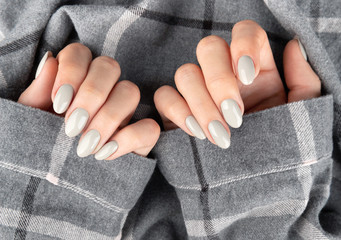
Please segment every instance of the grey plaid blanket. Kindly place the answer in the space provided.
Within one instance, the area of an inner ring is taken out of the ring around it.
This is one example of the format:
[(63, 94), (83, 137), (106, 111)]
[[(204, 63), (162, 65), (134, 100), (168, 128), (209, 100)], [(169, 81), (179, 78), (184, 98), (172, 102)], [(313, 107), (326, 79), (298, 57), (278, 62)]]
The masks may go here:
[[(237, 1), (215, 0), (76, 0), (0, 0), (0, 239), (147, 239), (310, 239), (341, 239), (341, 81), (341, 0), (284, 0), (241, 0)], [(64, 118), (15, 102), (31, 82), (41, 57), (49, 49), (55, 55), (70, 42), (81, 42), (90, 48), (94, 56), (107, 55), (116, 59), (122, 67), (122, 79), (129, 79), (141, 88), (141, 100), (132, 122), (149, 116), (162, 123), (153, 104), (153, 92), (164, 84), (174, 85), (173, 76), (179, 66), (188, 62), (196, 63), (195, 48), (200, 39), (211, 34), (219, 35), (230, 42), (232, 25), (243, 19), (253, 19), (267, 31), (278, 67), (282, 75), (282, 53), (286, 42), (297, 35), (305, 46), (310, 64), (322, 80), (323, 95), (318, 98), (283, 105), (244, 116), (242, 128), (232, 129), (233, 141), (229, 149), (221, 149), (207, 141), (197, 141), (179, 129), (163, 132), (157, 144), (147, 158), (130, 153), (114, 161), (97, 161), (92, 157), (78, 158), (75, 147), (80, 137), (70, 138), (64, 134)]]

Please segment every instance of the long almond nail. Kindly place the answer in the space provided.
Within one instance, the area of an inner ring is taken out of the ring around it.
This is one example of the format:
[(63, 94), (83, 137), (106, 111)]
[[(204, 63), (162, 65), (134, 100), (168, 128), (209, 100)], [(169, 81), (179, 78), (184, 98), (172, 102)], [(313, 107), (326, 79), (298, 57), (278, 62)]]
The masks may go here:
[(107, 143), (95, 154), (95, 159), (99, 160), (103, 160), (107, 158), (115, 152), (117, 151), (118, 147), (118, 145), (116, 141), (111, 141)]
[(228, 148), (230, 145), (230, 136), (229, 134), (222, 124), (217, 120), (214, 120), (210, 122), (208, 126), (209, 131), (216, 144), (220, 147), (224, 149)]
[(100, 134), (97, 130), (93, 129), (86, 133), (86, 134), (80, 141), (77, 147), (77, 155), (80, 157), (85, 157), (91, 154), (92, 152), (96, 147), (100, 140)]
[(85, 109), (81, 108), (77, 108), (77, 109), (73, 111), (66, 123), (65, 126), (65, 132), (69, 137), (73, 137), (76, 136), (82, 131), (86, 124), (88, 120), (89, 116), (88, 112)]
[(240, 57), (238, 61), (238, 73), (240, 81), (245, 85), (248, 85), (252, 83), (255, 77), (255, 67), (253, 61), (250, 56), (245, 55), (241, 57)]
[(196, 120), (193, 116), (188, 116), (185, 121), (187, 128), (198, 138), (202, 140), (206, 138), (206, 137), (203, 131), (200, 126)]
[(35, 78), (37, 78), (41, 72), (48, 57), (50, 51), (47, 51), (44, 55), (39, 64), (36, 72)]
[(73, 87), (69, 84), (65, 84), (61, 86), (57, 92), (53, 102), (53, 108), (56, 113), (60, 114), (66, 111), (70, 104), (73, 96)]
[(241, 126), (242, 122), (242, 114), (237, 102), (232, 99), (225, 99), (221, 104), (221, 109), (225, 120), (229, 125), (230, 126), (234, 128), (238, 128)]

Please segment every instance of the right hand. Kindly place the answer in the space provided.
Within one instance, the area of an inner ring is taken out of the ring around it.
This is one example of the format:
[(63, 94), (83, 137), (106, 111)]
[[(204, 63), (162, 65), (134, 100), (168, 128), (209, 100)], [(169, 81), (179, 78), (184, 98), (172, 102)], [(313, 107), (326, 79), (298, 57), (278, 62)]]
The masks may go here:
[(237, 128), (241, 127), (243, 114), (262, 110), (279, 105), (296, 101), (319, 97), (321, 93), (321, 82), (307, 61), (297, 40), (292, 40), (286, 45), (283, 55), (283, 65), (286, 85), (290, 91), (286, 92), (275, 62), (267, 35), (265, 30), (255, 22), (250, 20), (244, 20), (235, 24), (232, 30), (232, 37), (231, 46), (222, 38), (214, 35), (203, 38), (198, 44), (196, 50), (197, 57), (200, 67), (190, 62), (179, 67), (174, 76), (175, 83), (177, 90), (171, 86), (165, 85), (156, 90), (154, 97), (155, 105), (162, 119), (165, 130), (180, 128), (190, 135), (202, 139), (206, 138), (213, 143), (224, 149), (230, 147), (230, 127)]
[(77, 149), (77, 154), (82, 157), (97, 153), (94, 158), (99, 159), (113, 160), (125, 154), (132, 152), (142, 156), (147, 156), (158, 140), (160, 133), (160, 126), (152, 119), (143, 119), (127, 126), (135, 111), (140, 99), (140, 92), (138, 86), (128, 80), (118, 81), (121, 71), (118, 62), (108, 56), (100, 56), (92, 60), (91, 50), (80, 43), (72, 43), (59, 52), (55, 59), (49, 51), (46, 61), (42, 60), (42, 70), (38, 69), (36, 78), (31, 84), (20, 96), (18, 100), (19, 103), (51, 112), (55, 111), (65, 117), (65, 131), (70, 138), (82, 133)]

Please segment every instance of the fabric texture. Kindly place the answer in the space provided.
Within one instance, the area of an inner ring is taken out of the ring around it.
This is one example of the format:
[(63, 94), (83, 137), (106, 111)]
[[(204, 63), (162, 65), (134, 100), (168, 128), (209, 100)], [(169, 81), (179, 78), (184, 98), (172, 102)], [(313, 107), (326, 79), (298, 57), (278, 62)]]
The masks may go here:
[[(324, 1), (316, 0), (301, 1), (249, 0), (234, 1), (216, 0), (142, 0), (74, 0), (24, 0), (18, 1), (0, 0), (0, 239), (147, 239), (317, 239), (341, 239), (341, 53), (341, 9), (339, 0)], [(165, 83), (175, 87), (173, 77), (176, 69), (184, 63), (196, 63), (195, 48), (200, 39), (211, 34), (219, 35), (230, 42), (232, 26), (243, 19), (252, 19), (266, 30), (279, 71), (283, 78), (282, 55), (286, 43), (295, 36), (299, 37), (306, 50), (309, 62), (322, 81), (323, 95), (318, 98), (286, 104), (243, 116), (243, 126), (238, 129), (231, 129), (232, 139), (230, 148), (223, 150), (206, 140), (202, 141), (189, 136), (180, 129), (162, 132), (156, 145), (146, 158), (131, 153), (112, 161), (96, 161), (93, 156), (79, 158), (75, 151), (80, 136), (70, 138), (65, 135), (63, 118), (47, 112), (17, 103), (17, 99), (32, 81), (41, 58), (49, 49), (55, 55), (69, 43), (79, 42), (89, 47), (94, 57), (105, 55), (115, 58), (122, 68), (121, 80), (127, 79), (140, 86), (141, 100), (131, 122), (148, 117), (161, 121), (153, 104), (153, 92)]]

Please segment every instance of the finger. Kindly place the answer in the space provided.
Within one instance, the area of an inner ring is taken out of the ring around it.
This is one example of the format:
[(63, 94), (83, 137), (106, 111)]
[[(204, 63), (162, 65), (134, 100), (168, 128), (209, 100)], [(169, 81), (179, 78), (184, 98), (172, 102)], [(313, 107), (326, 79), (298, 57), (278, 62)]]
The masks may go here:
[(160, 128), (158, 124), (152, 119), (142, 119), (142, 120), (127, 126), (122, 129), (115, 134), (95, 155), (96, 160), (101, 160), (105, 159), (108, 160), (112, 160), (117, 158), (128, 153), (132, 152), (142, 156), (147, 156), (156, 143), (160, 135)]
[(310, 65), (306, 59), (306, 54), (304, 49), (302, 45), (300, 46), (298, 39), (292, 39), (286, 46), (283, 55), (283, 62), (284, 72), (286, 83), (289, 89), (288, 98), (288, 102), (292, 102), (321, 96), (321, 82), (319, 78), (312, 69)]
[(225, 121), (221, 115), (217, 107), (211, 97), (206, 87), (203, 75), (200, 68), (194, 64), (184, 64), (176, 71), (175, 76), (175, 81), (177, 88), (182, 95), (186, 101), (194, 117), (198, 122), (201, 128), (204, 132), (208, 139), (213, 143), (217, 145), (222, 148), (228, 148), (230, 145), (230, 132), (228, 127)]
[(79, 43), (70, 44), (57, 54), (57, 59), (59, 63), (58, 71), (54, 85), (51, 93), (51, 97), (53, 104), (54, 111), (59, 114), (64, 113), (68, 108), (71, 102), (73, 97), (86, 77), (88, 69), (92, 59), (92, 55), (90, 50), (85, 46)]
[(174, 128), (179, 127), (183, 130), (188, 134), (192, 136), (194, 135), (198, 138), (202, 140), (206, 138), (205, 134), (194, 117), (184, 98), (180, 96), (180, 95), (173, 87), (165, 85), (161, 87), (156, 91), (154, 95), (154, 99), (155, 105), (162, 119), (164, 126), (165, 130), (173, 129)]
[(74, 137), (83, 131), (91, 121), (97, 112), (99, 110), (106, 100), (113, 87), (118, 80), (121, 73), (119, 64), (112, 58), (104, 56), (100, 56), (93, 60), (89, 68), (86, 78), (80, 87), (73, 101), (65, 115), (65, 123), (66, 121), (65, 130), (66, 134), (70, 137)]
[(245, 85), (250, 85), (258, 75), (261, 70), (266, 71), (277, 71), (276, 65), (274, 60), (269, 42), (267, 36), (266, 32), (255, 22), (251, 20), (245, 20), (239, 22), (235, 24), (232, 30), (231, 53), (233, 65), (236, 75), (241, 82)]
[(52, 55), (52, 54), (49, 50), (44, 56), (41, 61), (38, 68), (36, 75), (37, 77), (31, 84), (20, 96), (18, 100), (19, 103), (44, 110), (48, 110), (52, 104), (50, 96), (51, 92), (56, 76), (58, 67), (58, 63), (56, 59)]
[(96, 114), (87, 128), (84, 132), (79, 141), (77, 149), (77, 153), (79, 157), (85, 157), (93, 153), (96, 153), (107, 141), (113, 134), (120, 125), (127, 117), (127, 116), (132, 115), (135, 111), (140, 99), (140, 92), (137, 86), (133, 83), (129, 81), (119, 81), (115, 86), (108, 97), (107, 100), (101, 108)]
[(239, 128), (242, 123), (242, 114), (244, 110), (244, 106), (237, 83), (235, 76), (232, 69), (230, 52), (230, 48), (225, 40), (217, 36), (212, 35), (202, 39), (198, 44), (197, 49), (197, 57), (204, 76), (207, 89), (211, 97), (229, 125), (234, 128)]

